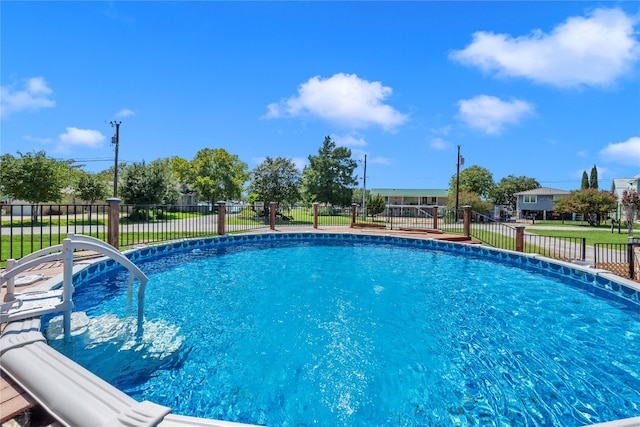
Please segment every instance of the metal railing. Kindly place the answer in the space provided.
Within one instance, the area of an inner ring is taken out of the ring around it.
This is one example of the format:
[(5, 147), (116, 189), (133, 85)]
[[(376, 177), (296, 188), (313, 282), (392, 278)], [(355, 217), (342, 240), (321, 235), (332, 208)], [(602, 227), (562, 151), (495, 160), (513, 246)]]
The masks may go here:
[(108, 205), (104, 204), (84, 205), (62, 204), (47, 204), (43, 205), (3, 205), (0, 220), (0, 260), (16, 259), (45, 248), (60, 244), (69, 233), (80, 234), (106, 240)]
[(547, 257), (565, 261), (570, 261), (577, 260), (584, 261), (586, 258), (586, 238), (578, 237), (554, 237), (529, 234), (524, 234), (525, 248), (525, 252), (530, 253), (536, 253)]
[[(395, 216), (392, 208), (373, 216), (365, 216), (360, 206), (343, 207), (315, 206), (308, 207), (278, 207), (274, 219), (269, 212), (257, 212), (249, 206), (226, 208), (223, 232), (232, 233), (273, 227), (330, 227), (371, 226), (394, 230), (437, 229), (445, 234), (463, 235), (493, 247), (539, 254), (560, 260), (586, 260), (586, 238), (564, 237), (553, 237), (525, 234), (524, 230), (475, 212), (468, 211), (469, 221), (465, 224), (465, 210), (435, 209), (412, 215)], [(109, 204), (71, 205), (48, 204), (44, 205), (5, 205), (0, 222), (0, 261), (20, 258), (44, 248), (60, 244), (68, 233), (90, 236), (108, 242)], [(218, 206), (195, 206), (153, 205), (149, 206), (119, 205), (117, 245), (124, 247), (186, 238), (216, 236), (220, 231)], [(640, 242), (635, 242), (631, 248), (626, 244), (595, 244), (594, 249), (595, 267), (609, 270), (626, 277), (633, 277), (639, 274)]]
[(598, 243), (594, 244), (594, 267), (610, 271), (617, 275), (630, 278), (636, 280), (640, 280), (640, 238), (633, 238), (627, 243)]

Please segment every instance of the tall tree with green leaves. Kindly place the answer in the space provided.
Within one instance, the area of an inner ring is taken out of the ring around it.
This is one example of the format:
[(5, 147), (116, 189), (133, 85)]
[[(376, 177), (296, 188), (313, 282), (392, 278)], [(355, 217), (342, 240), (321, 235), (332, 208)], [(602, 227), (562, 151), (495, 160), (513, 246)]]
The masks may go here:
[(597, 190), (599, 186), (598, 185), (598, 176), (597, 167), (594, 165), (592, 168), (590, 173), (589, 188)]
[[(492, 203), (481, 199), (479, 195), (474, 192), (470, 192), (465, 190), (459, 193), (459, 208), (466, 205), (471, 207), (472, 211), (474, 211), (482, 214), (486, 214), (490, 213), (493, 207)], [(447, 208), (451, 210), (455, 209), (455, 198), (449, 198), (447, 202)]]
[(516, 210), (517, 196), (515, 196), (516, 193), (541, 187), (537, 180), (524, 176), (518, 176), (510, 175), (501, 179), (490, 192), (490, 198), (495, 204), (507, 206), (512, 213)]
[[(73, 188), (75, 196), (82, 200), (93, 204), (98, 200), (105, 200), (110, 195), (110, 189), (107, 182), (99, 174), (92, 174), (85, 171), (78, 171), (75, 175)], [(91, 223), (92, 210), (89, 208), (88, 217), (89, 223)]]
[(582, 189), (584, 190), (571, 191), (569, 195), (555, 202), (555, 210), (561, 213), (572, 213), (581, 214), (592, 225), (598, 225), (601, 218), (605, 218), (609, 212), (616, 209), (617, 205), (617, 196), (611, 192), (605, 191), (601, 191), (594, 189)]
[[(483, 199), (488, 198), (492, 190), (495, 185), (492, 173), (487, 169), (477, 165), (473, 165), (461, 171), (459, 177), (459, 190), (478, 194)], [(453, 175), (450, 180), (449, 185), (449, 194), (455, 198), (456, 184), (456, 175)]]
[(583, 171), (580, 190), (590, 189), (589, 181), (589, 177), (586, 171)]
[(84, 171), (79, 171), (76, 176), (73, 187), (75, 196), (82, 200), (92, 204), (99, 200), (103, 200), (109, 197), (110, 189), (107, 182), (102, 176)]
[(357, 162), (351, 158), (351, 150), (345, 147), (337, 147), (330, 137), (326, 136), (316, 156), (312, 155), (308, 157), (309, 165), (305, 166), (302, 175), (302, 190), (304, 198), (307, 203), (317, 202), (337, 206), (346, 206), (351, 203), (353, 190), (358, 183), (353, 174), (357, 166)]
[(280, 157), (274, 158), (268, 157), (252, 171), (252, 178), (248, 188), (248, 192), (255, 196), (255, 200), (263, 201), (267, 207), (270, 202), (275, 202), (278, 207), (285, 203), (290, 204), (296, 202), (300, 199), (300, 184), (301, 174), (291, 159)]
[(179, 167), (181, 177), (187, 184), (189, 188), (198, 192), (200, 200), (214, 204), (222, 200), (233, 200), (240, 199), (246, 183), (250, 177), (247, 164), (239, 160), (238, 156), (228, 153), (225, 149), (219, 148), (214, 149), (204, 148), (197, 152), (193, 160), (189, 162), (188, 167), (181, 163)]
[[(73, 169), (70, 161), (61, 161), (47, 156), (44, 151), (24, 153), (18, 152), (19, 157), (15, 157), (9, 154), (0, 155), (0, 184), (2, 188), (2, 193), (13, 199), (22, 200), (35, 204), (40, 204), (46, 202), (54, 202), (59, 203), (62, 197), (62, 189), (70, 184)], [(32, 220), (37, 222), (38, 212), (38, 207), (32, 210)]]
[(125, 203), (138, 206), (142, 205), (173, 204), (177, 202), (178, 196), (178, 185), (169, 164), (168, 159), (158, 159), (148, 164), (143, 161), (139, 163), (133, 163), (125, 168), (122, 177), (120, 189), (120, 193)]

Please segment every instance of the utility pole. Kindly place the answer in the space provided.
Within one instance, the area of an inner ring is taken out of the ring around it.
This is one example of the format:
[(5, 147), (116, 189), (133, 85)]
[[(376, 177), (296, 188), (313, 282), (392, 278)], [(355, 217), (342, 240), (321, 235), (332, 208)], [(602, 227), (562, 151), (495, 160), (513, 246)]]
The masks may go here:
[(367, 155), (365, 153), (364, 158), (364, 165), (363, 186), (363, 204), (362, 202), (363, 210), (363, 220), (366, 220), (366, 174), (367, 162), (366, 164), (367, 159)]
[(119, 138), (119, 128), (122, 121), (110, 121), (110, 125), (116, 129), (115, 137), (112, 137), (112, 142), (115, 146), (115, 157), (114, 172), (113, 193), (113, 197), (116, 198), (117, 196), (118, 172), (118, 160)]
[(456, 183), (455, 208), (456, 214), (455, 213), (456, 222), (458, 219), (459, 197), (459, 183), (460, 167), (464, 162), (464, 161), (460, 155), (460, 145), (457, 145), (457, 162)]

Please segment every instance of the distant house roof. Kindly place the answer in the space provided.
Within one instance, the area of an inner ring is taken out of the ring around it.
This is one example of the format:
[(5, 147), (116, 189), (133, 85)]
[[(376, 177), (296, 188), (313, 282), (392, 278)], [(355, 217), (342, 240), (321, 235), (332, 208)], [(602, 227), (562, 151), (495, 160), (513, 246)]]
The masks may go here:
[(566, 195), (570, 194), (570, 191), (563, 190), (546, 187), (542, 187), (534, 189), (515, 193), (513, 194), (516, 195)]
[(401, 189), (375, 188), (368, 190), (370, 194), (374, 196), (379, 194), (384, 197), (387, 196), (410, 197), (447, 197), (448, 193), (448, 189)]
[(634, 189), (634, 183), (640, 179), (640, 174), (632, 178), (617, 178), (613, 179), (613, 191), (619, 198), (620, 201), (625, 190)]

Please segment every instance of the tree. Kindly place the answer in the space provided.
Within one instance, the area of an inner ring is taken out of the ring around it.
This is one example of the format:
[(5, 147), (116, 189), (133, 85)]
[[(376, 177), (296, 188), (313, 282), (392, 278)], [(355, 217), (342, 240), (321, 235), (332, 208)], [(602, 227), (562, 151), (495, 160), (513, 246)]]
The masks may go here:
[[(488, 198), (492, 190), (495, 185), (492, 174), (488, 169), (477, 165), (473, 165), (460, 172), (459, 179), (459, 188), (460, 192), (465, 191), (475, 193), (483, 199)], [(453, 175), (450, 180), (449, 185), (449, 199), (454, 198), (455, 200), (456, 186), (456, 175)]]
[(384, 212), (386, 207), (386, 203), (384, 197), (379, 194), (375, 196), (368, 195), (366, 205), (366, 211), (367, 215), (373, 217), (378, 214)]
[[(72, 170), (71, 161), (62, 161), (48, 157), (44, 151), (39, 151), (23, 154), (19, 152), (19, 158), (7, 154), (0, 156), (0, 182), (2, 186), (2, 192), (11, 198), (37, 204), (48, 202), (60, 202), (62, 195), (61, 190), (70, 183)], [(37, 222), (38, 209), (32, 209), (32, 220)]]
[(635, 221), (640, 210), (640, 196), (637, 191), (632, 189), (630, 190), (625, 190), (623, 191), (621, 203), (625, 210), (626, 222), (629, 236), (633, 235), (633, 225)]
[(607, 216), (608, 212), (615, 209), (617, 204), (617, 196), (611, 192), (605, 191), (599, 191), (595, 189), (585, 189), (581, 190), (574, 190), (567, 196), (557, 201), (555, 205), (555, 210), (561, 213), (574, 213), (583, 215), (591, 225), (598, 225), (599, 219)]
[(363, 190), (363, 188), (354, 188), (352, 194), (352, 198), (351, 203), (355, 203), (359, 205), (362, 205), (363, 201), (363, 192), (368, 201), (370, 195), (370, 191), (368, 190)]
[(525, 176), (521, 176), (517, 177), (510, 174), (509, 176), (502, 178), (498, 184), (491, 190), (490, 195), (491, 200), (496, 204), (508, 206), (508, 207), (512, 213), (516, 210), (517, 196), (515, 196), (516, 193), (533, 189), (540, 188), (540, 184), (533, 178), (529, 178)]
[(581, 190), (589, 189), (590, 187), (589, 182), (589, 178), (586, 171), (583, 171), (581, 185)]
[(75, 196), (84, 201), (86, 201), (92, 204), (99, 200), (106, 199), (109, 195), (109, 188), (107, 182), (97, 174), (93, 174), (83, 171), (79, 171), (74, 184), (74, 192)]
[[(199, 151), (186, 168), (184, 164), (179, 164), (181, 179), (185, 181), (190, 188), (197, 191), (201, 200), (209, 201), (212, 205), (222, 200), (229, 200), (240, 199), (245, 183), (250, 177), (247, 164), (239, 160), (238, 156), (229, 154), (226, 150), (219, 148), (215, 149), (205, 148)], [(172, 164), (176, 161), (172, 158)]]
[(253, 177), (249, 185), (248, 190), (257, 200), (262, 201), (267, 205), (271, 202), (275, 202), (278, 207), (284, 203), (294, 203), (300, 199), (300, 173), (293, 162), (289, 159), (282, 157), (273, 158), (267, 157), (263, 162), (254, 169), (252, 173)]
[(120, 193), (126, 203), (131, 204), (138, 205), (174, 204), (178, 198), (178, 185), (170, 168), (168, 159), (160, 159), (147, 164), (143, 161), (140, 163), (134, 163), (128, 166), (123, 172)]
[[(91, 174), (84, 171), (78, 171), (75, 178), (74, 189), (75, 196), (92, 204), (99, 200), (103, 200), (107, 198), (110, 193), (110, 189), (106, 181), (96, 174)], [(90, 224), (92, 211), (89, 209), (88, 219)]]
[[(108, 169), (98, 172), (97, 175), (99, 179), (107, 183), (108, 186), (113, 187), (113, 181), (115, 177), (115, 170), (114, 166), (110, 166)], [(127, 166), (127, 162), (119, 162), (118, 167), (118, 173), (119, 181), (121, 181), (121, 178)]]
[(591, 170), (589, 184), (589, 188), (597, 190), (598, 188), (598, 174), (596, 166), (594, 165)]
[(310, 155), (308, 158), (310, 163), (304, 169), (302, 175), (302, 190), (306, 203), (316, 202), (329, 204), (333, 206), (345, 206), (351, 204), (353, 188), (358, 184), (353, 175), (358, 163), (351, 158), (351, 150), (344, 147), (337, 147), (330, 137), (326, 136), (317, 156)]
[[(466, 191), (460, 191), (459, 196), (459, 207), (466, 206), (471, 206), (472, 211), (484, 214), (490, 213), (493, 208), (492, 203), (487, 201), (482, 200), (477, 193), (472, 192)], [(449, 198), (447, 202), (447, 208), (452, 210), (455, 209), (455, 199)]]

